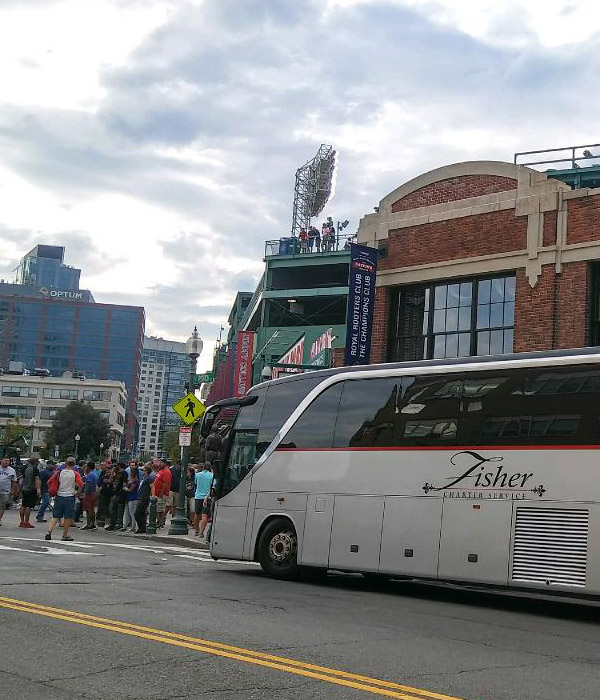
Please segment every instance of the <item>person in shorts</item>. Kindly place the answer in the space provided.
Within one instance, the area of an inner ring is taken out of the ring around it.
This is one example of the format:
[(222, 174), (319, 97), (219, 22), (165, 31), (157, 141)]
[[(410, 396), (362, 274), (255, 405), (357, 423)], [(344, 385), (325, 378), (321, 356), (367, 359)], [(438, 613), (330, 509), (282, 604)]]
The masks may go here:
[(163, 527), (165, 523), (171, 484), (171, 473), (166, 463), (162, 463), (160, 468), (152, 485), (152, 495), (157, 498), (157, 512), (158, 516), (157, 523), (157, 527)]
[(41, 495), (41, 487), (38, 467), (39, 459), (31, 457), (28, 461), (23, 473), (22, 490), (22, 498), (20, 512), (20, 522), (19, 527), (24, 528), (33, 528), (34, 526), (30, 521), (31, 511), (36, 506), (38, 495)]
[(17, 479), (16, 472), (13, 467), (10, 466), (10, 460), (7, 458), (3, 458), (0, 462), (0, 526), (2, 523), (2, 518), (10, 497), (16, 498), (17, 490)]
[(72, 525), (75, 514), (75, 497), (83, 486), (83, 482), (80, 475), (75, 469), (75, 459), (69, 458), (66, 462), (64, 469), (60, 470), (54, 478), (58, 478), (58, 490), (54, 502), (53, 513), (53, 517), (49, 524), (48, 531), (45, 536), (45, 540), (51, 540), (51, 535), (59, 520), (63, 520), (63, 530), (62, 541), (71, 541), (74, 539), (68, 535), (69, 529)]
[(197, 472), (195, 476), (195, 521), (194, 523), (196, 536), (204, 537), (204, 533), (208, 523), (211, 512), (211, 493), (213, 481), (213, 476), (210, 463), (206, 462), (203, 466), (202, 470)]
[(174, 516), (178, 503), (180, 480), (182, 472), (182, 468), (180, 463), (176, 463), (170, 468), (171, 480), (168, 504), (168, 509), (173, 517)]

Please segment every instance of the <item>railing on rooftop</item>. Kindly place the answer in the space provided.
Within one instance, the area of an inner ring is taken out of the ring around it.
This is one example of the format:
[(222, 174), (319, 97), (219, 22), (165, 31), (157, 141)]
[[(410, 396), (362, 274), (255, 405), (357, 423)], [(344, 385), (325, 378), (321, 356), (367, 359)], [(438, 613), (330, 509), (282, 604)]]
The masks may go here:
[(269, 240), (265, 242), (265, 252), (264, 257), (268, 258), (282, 256), (302, 257), (309, 256), (322, 255), (333, 252), (345, 252), (349, 251), (350, 243), (356, 242), (356, 234), (339, 234), (327, 243), (323, 243), (322, 238), (318, 248), (314, 238), (312, 247), (309, 240), (305, 251), (302, 250), (300, 239), (297, 237), (284, 237), (274, 240)]
[[(600, 144), (571, 146), (560, 148), (555, 148), (523, 152), (518, 152), (514, 154), (514, 163), (517, 165), (532, 166), (537, 165), (566, 164), (566, 168), (577, 169), (582, 167), (581, 161), (586, 161), (584, 167), (588, 165), (600, 165)], [(599, 149), (597, 154), (591, 151), (592, 148)], [(544, 154), (549, 156), (539, 160)], [(554, 157), (558, 154), (562, 154), (562, 157)], [(595, 162), (590, 162), (590, 160), (595, 160)]]

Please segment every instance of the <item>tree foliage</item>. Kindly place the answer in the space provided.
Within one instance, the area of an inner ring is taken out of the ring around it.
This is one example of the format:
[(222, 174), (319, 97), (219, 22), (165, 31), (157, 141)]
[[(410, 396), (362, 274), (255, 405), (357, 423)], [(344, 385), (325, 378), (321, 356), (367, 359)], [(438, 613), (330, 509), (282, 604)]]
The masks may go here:
[(5, 444), (9, 444), (15, 441), (20, 437), (23, 436), (27, 438), (30, 431), (26, 426), (21, 424), (18, 418), (13, 421), (8, 421), (6, 425), (0, 429), (0, 443)]
[(111, 443), (109, 422), (104, 418), (89, 404), (79, 401), (73, 401), (63, 408), (58, 410), (51, 428), (46, 435), (46, 444), (49, 449), (55, 445), (59, 445), (60, 456), (75, 453), (75, 435), (80, 434), (78, 454), (82, 458), (99, 453), (101, 442), (107, 448)]
[[(177, 461), (180, 459), (179, 428), (174, 428), (165, 434), (164, 445), (164, 450), (168, 457), (172, 461)], [(193, 427), (191, 445), (188, 459), (190, 463), (199, 463), (201, 454), (200, 445), (201, 438), (198, 426), (194, 425)]]
[(18, 418), (13, 421), (9, 420), (6, 425), (0, 428), (0, 454), (3, 455), (6, 450), (6, 454), (17, 454), (18, 448), (24, 453), (26, 449), (26, 444), (24, 440), (19, 440), (19, 438), (29, 439), (30, 429), (26, 426), (20, 423)]

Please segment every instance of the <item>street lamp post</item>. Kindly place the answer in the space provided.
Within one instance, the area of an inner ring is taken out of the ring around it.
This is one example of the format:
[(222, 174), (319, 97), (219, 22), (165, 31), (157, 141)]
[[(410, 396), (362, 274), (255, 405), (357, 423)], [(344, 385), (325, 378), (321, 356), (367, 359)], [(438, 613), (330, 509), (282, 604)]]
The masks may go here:
[(100, 446), (99, 460), (101, 463), (102, 459), (102, 455), (104, 447), (104, 443), (102, 442), (101, 442), (99, 448)]
[(29, 424), (31, 429), (31, 433), (29, 449), (29, 457), (31, 458), (33, 455), (34, 432), (34, 429), (37, 421), (36, 421), (35, 417), (32, 417), (29, 422)]
[(75, 458), (77, 461), (78, 454), (79, 442), (81, 438), (82, 437), (78, 434), (76, 434), (74, 438), (75, 442)]
[[(181, 461), (181, 468), (178, 498), (176, 513), (172, 519), (168, 535), (188, 535), (188, 520), (185, 514), (185, 494), (188, 462), (190, 447), (186, 446), (182, 448)], [(188, 339), (186, 343), (186, 349), (187, 353), (190, 358), (190, 372), (188, 382), (187, 390), (193, 392), (196, 370), (197, 360), (202, 351), (203, 343), (195, 326), (192, 334)]]

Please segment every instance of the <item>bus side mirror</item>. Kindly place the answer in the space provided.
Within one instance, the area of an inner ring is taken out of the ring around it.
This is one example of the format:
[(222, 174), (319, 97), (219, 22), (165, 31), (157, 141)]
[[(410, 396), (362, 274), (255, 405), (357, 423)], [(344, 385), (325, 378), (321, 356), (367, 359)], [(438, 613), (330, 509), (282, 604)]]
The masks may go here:
[(200, 430), (202, 437), (206, 438), (211, 431), (215, 421), (217, 413), (213, 412), (207, 412), (204, 417)]

